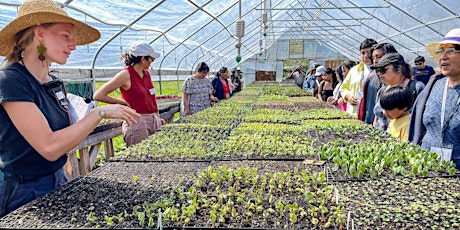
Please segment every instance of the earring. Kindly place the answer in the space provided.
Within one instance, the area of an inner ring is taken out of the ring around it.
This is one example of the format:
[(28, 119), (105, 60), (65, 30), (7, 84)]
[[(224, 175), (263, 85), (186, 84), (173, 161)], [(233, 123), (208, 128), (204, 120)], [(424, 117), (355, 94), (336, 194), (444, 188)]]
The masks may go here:
[(38, 59), (43, 62), (46, 58), (43, 54), (45, 53), (47, 49), (43, 44), (39, 44), (37, 47), (37, 49), (39, 53)]

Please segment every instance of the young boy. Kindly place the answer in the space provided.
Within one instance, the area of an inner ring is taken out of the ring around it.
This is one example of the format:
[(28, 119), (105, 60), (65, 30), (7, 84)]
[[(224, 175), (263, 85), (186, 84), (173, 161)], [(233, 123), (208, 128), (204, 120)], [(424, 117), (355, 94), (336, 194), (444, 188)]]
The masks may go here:
[(395, 86), (387, 89), (383, 92), (380, 98), (380, 103), (384, 113), (384, 115), (390, 119), (388, 131), (391, 135), (400, 139), (401, 140), (406, 141), (408, 140), (408, 136), (410, 120), (410, 114), (408, 111), (412, 106), (412, 100), (411, 93), (407, 89), (400, 86)]

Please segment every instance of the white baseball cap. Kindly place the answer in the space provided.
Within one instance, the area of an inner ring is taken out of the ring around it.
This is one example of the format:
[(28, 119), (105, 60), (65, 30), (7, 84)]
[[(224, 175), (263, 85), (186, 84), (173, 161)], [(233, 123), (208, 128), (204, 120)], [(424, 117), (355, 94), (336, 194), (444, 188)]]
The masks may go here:
[(316, 69), (315, 77), (316, 76), (323, 75), (321, 74), (325, 71), (325, 67), (323, 66), (318, 66)]
[(137, 57), (142, 56), (150, 56), (154, 58), (158, 58), (160, 55), (160, 53), (156, 52), (150, 44), (144, 41), (136, 41), (132, 46), (130, 51), (132, 55)]

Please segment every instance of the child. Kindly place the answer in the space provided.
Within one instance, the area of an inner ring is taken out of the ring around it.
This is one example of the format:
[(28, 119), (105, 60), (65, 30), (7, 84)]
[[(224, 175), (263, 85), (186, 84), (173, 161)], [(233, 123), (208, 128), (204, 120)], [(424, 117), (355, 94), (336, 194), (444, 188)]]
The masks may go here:
[(380, 98), (380, 103), (384, 113), (384, 115), (390, 119), (388, 131), (391, 135), (396, 137), (404, 141), (408, 141), (408, 134), (411, 114), (407, 111), (412, 107), (412, 100), (411, 93), (407, 89), (400, 86), (394, 86), (386, 89), (382, 94)]

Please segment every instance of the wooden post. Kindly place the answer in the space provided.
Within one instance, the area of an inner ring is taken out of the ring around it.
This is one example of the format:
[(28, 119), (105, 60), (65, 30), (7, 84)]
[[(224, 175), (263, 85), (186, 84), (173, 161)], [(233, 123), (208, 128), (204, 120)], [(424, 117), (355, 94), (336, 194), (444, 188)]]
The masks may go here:
[(79, 152), (80, 158), (78, 162), (79, 170), (81, 176), (83, 176), (90, 172), (91, 169), (89, 156), (89, 152), (87, 147), (84, 148), (80, 149), (79, 148)]
[(68, 158), (66, 163), (64, 166), (64, 170), (68, 181), (70, 181), (80, 176), (80, 174), (78, 164), (78, 160), (76, 156), (76, 152), (74, 151), (68, 153)]
[(109, 140), (104, 141), (105, 148), (105, 152), (106, 156), (105, 156), (107, 161), (112, 157), (114, 157), (114, 151), (113, 140), (111, 139), (107, 139)]

